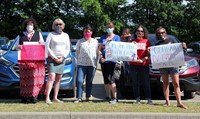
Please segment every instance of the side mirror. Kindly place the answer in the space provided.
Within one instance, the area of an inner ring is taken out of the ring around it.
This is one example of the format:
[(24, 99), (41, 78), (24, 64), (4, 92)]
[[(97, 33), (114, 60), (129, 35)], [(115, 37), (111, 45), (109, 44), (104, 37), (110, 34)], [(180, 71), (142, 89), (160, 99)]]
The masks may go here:
[(9, 48), (9, 46), (8, 45), (5, 45), (1, 46), (1, 49), (4, 50), (8, 50)]
[(192, 53), (194, 51), (192, 50), (194, 49), (188, 48), (185, 50), (189, 53)]

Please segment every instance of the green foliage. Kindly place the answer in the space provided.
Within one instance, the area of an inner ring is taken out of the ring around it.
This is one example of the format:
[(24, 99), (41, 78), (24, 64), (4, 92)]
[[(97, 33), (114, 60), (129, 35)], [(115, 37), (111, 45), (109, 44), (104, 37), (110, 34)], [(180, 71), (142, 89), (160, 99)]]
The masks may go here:
[(64, 31), (69, 34), (70, 38), (82, 38), (82, 30), (85, 25), (90, 24), (93, 29), (93, 36), (99, 36), (105, 33), (105, 26), (108, 21), (113, 21), (115, 25), (115, 33), (120, 35), (123, 28), (128, 27), (133, 30), (137, 24), (141, 24), (147, 27), (150, 33), (154, 33), (157, 27), (162, 26), (166, 28), (168, 33), (178, 36), (181, 39), (188, 42), (196, 40), (200, 37), (200, 0), (188, 0), (186, 4), (182, 4), (182, 0), (136, 0), (131, 4), (127, 4), (127, 0), (39, 0), (35, 1), (29, 0), (0, 0), (0, 29), (0, 36), (6, 36), (10, 38), (15, 38), (22, 30), (22, 24), (25, 19), (31, 17), (35, 18), (41, 31), (52, 31), (51, 27), (52, 23), (55, 18), (62, 18), (66, 25)]

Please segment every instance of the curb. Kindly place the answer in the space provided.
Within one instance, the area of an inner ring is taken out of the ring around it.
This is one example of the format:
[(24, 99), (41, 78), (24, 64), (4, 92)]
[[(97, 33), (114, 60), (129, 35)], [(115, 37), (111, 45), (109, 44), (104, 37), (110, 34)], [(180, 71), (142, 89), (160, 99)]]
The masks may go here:
[(155, 119), (160, 119), (158, 118), (167, 119), (198, 119), (200, 118), (200, 114), (196, 113), (152, 113), (144, 112), (146, 113), (128, 112), (1, 112), (0, 115), (0, 119), (91, 119), (89, 118), (96, 119), (148, 119), (146, 118)]

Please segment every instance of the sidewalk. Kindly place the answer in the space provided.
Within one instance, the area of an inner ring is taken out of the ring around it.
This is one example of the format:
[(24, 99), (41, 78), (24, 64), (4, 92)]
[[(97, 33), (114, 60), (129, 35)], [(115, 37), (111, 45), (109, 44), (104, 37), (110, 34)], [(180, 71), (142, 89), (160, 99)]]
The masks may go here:
[(0, 119), (162, 119), (198, 119), (200, 118), (200, 114), (194, 113), (140, 113), (122, 112), (113, 112), (115, 113), (107, 112), (9, 112), (5, 113), (3, 112), (1, 113), (0, 114)]

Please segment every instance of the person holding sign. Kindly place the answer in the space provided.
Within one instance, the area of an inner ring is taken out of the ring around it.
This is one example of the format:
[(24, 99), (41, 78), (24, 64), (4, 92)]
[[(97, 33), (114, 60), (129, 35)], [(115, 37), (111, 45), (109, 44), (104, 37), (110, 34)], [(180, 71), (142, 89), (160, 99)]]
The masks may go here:
[(84, 78), (86, 78), (86, 102), (91, 102), (90, 98), (91, 96), (92, 84), (94, 76), (96, 71), (98, 56), (99, 52), (98, 45), (98, 41), (90, 36), (92, 36), (92, 28), (88, 25), (84, 27), (83, 32), (84, 38), (83, 38), (79, 40), (78, 41), (76, 45), (76, 49), (77, 65), (77, 81), (76, 85), (77, 87), (76, 96), (77, 100), (73, 103), (77, 103), (82, 102), (82, 96), (83, 88)]
[[(174, 88), (175, 95), (177, 100), (177, 107), (183, 108), (186, 109), (188, 108), (186, 106), (182, 104), (181, 98), (181, 94), (180, 89), (179, 80), (178, 67), (171, 67), (169, 68), (160, 68), (160, 73), (163, 80), (163, 90), (164, 96), (166, 101), (164, 105), (168, 106), (170, 105), (169, 98), (169, 77), (173, 78), (172, 79), (172, 83)], [(172, 39), (170, 39), (167, 37), (167, 33), (165, 29), (166, 28), (160, 27), (158, 29), (157, 27), (156, 34), (156, 38), (159, 42), (155, 45), (160, 45), (176, 43), (176, 41)], [(186, 48), (186, 44), (184, 43), (182, 43), (183, 48)]]
[[(108, 22), (110, 23), (107, 23), (106, 28), (107, 35), (102, 35), (100, 41), (100, 48), (101, 48), (100, 50), (102, 54), (100, 60), (102, 72), (104, 80), (105, 87), (107, 98), (106, 96), (105, 100), (110, 102), (112, 104), (116, 104), (117, 102), (117, 94), (116, 87), (115, 78), (113, 78), (114, 70), (116, 62), (117, 61), (105, 61), (105, 47), (106, 43), (113, 41), (121, 42), (120, 41), (120, 36), (115, 34), (114, 33), (114, 24), (112, 22)], [(111, 98), (110, 93), (112, 93), (112, 97)]]
[[(57, 98), (60, 87), (60, 80), (61, 80), (64, 69), (65, 63), (65, 59), (69, 53), (70, 51), (70, 42), (69, 37), (67, 33), (63, 32), (63, 30), (65, 26), (64, 21), (58, 18), (56, 19), (55, 19), (52, 25), (53, 32), (49, 33), (46, 39), (47, 46), (48, 50), (48, 56), (47, 60), (48, 70), (48, 81), (46, 87), (46, 98), (45, 102), (48, 104), (52, 104), (51, 100), (50, 99), (50, 93), (53, 86), (54, 83), (54, 90), (53, 101), (59, 103), (63, 103), (63, 101), (62, 101)], [(55, 84), (54, 82), (55, 80)]]
[(136, 62), (129, 62), (130, 66), (130, 76), (133, 82), (133, 91), (135, 99), (137, 104), (140, 104), (140, 84), (141, 82), (144, 90), (145, 96), (145, 97), (147, 100), (147, 104), (153, 104), (152, 100), (151, 99), (150, 79), (149, 78), (149, 64), (148, 60), (149, 56), (149, 52), (148, 49), (151, 45), (150, 41), (148, 39), (148, 32), (146, 28), (144, 26), (140, 25), (134, 30), (134, 38), (136, 38), (130, 41), (131, 42), (136, 43), (137, 47), (137, 51), (138, 57)]
[[(43, 60), (33, 60), (35, 59), (29, 60), (24, 60), (22, 59), (18, 60), (19, 64), (20, 84), (20, 89), (21, 103), (36, 103), (37, 101), (37, 97), (39, 93), (44, 93), (44, 90), (42, 90), (44, 86), (45, 76), (45, 56)], [(37, 31), (37, 24), (34, 18), (29, 18), (24, 21), (24, 32), (21, 33), (17, 36), (16, 41), (17, 39), (15, 46), (16, 44), (16, 50), (20, 50), (23, 51), (23, 49), (22, 47), (28, 42), (29, 44), (35, 42), (40, 43), (40, 44), (44, 42), (43, 38), (40, 32)], [(26, 53), (30, 55), (42, 51), (38, 51), (35, 48), (33, 52), (30, 48), (29, 51), (30, 52)]]

